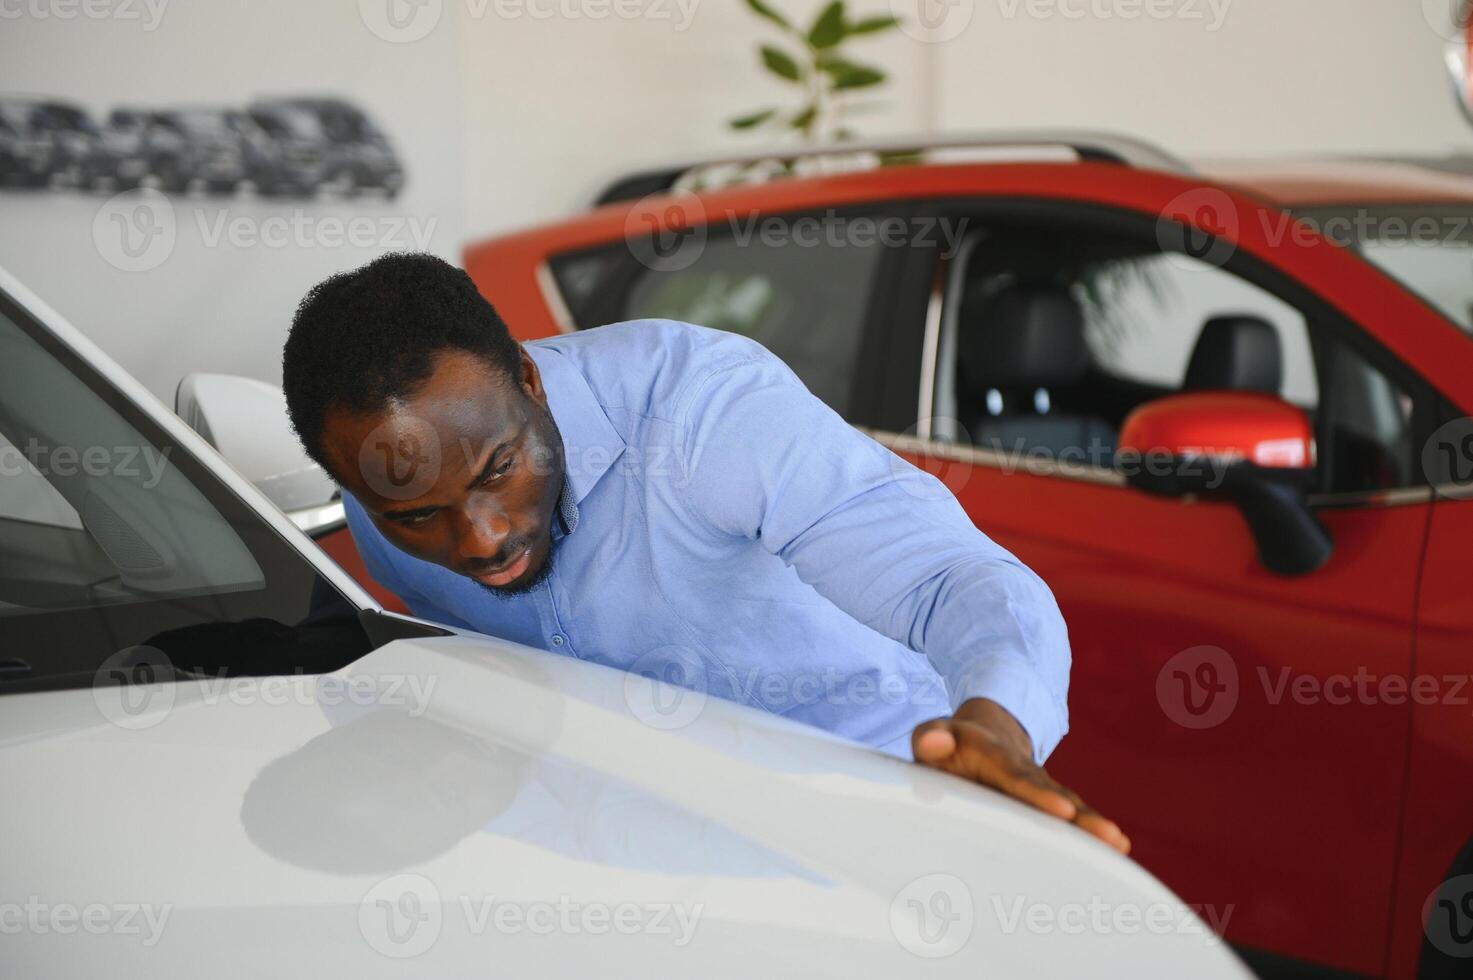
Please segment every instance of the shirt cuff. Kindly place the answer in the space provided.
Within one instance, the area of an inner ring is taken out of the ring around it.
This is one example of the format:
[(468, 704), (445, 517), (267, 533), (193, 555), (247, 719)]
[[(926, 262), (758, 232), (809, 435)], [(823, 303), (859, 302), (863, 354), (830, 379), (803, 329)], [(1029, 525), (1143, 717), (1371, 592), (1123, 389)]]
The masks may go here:
[(1067, 715), (1054, 700), (1048, 687), (1031, 667), (1017, 662), (988, 658), (969, 666), (955, 683), (947, 685), (953, 712), (965, 701), (980, 697), (993, 701), (1008, 711), (1020, 724), (1029, 737), (1033, 747), (1034, 761), (1040, 766), (1058, 745), (1067, 730)]

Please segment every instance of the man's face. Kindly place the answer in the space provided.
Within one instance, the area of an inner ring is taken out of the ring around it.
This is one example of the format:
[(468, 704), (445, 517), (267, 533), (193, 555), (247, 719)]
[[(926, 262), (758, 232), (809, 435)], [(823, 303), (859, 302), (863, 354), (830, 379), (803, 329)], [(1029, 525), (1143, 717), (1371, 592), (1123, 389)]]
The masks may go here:
[(520, 377), (513, 380), (471, 353), (445, 350), (437, 356), (431, 376), (415, 393), (367, 416), (330, 410), (324, 424), (323, 448), (332, 472), (369, 513), (387, 539), (412, 556), (444, 566), (495, 591), (516, 593), (536, 585), (548, 567), (552, 550), (551, 527), (564, 478), (563, 447), (534, 363), (523, 352)]

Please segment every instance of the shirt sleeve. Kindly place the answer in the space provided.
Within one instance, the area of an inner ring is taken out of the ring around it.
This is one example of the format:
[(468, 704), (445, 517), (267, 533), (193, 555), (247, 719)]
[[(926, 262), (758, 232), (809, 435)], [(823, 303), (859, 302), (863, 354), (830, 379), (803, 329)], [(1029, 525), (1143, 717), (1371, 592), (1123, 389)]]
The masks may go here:
[(682, 400), (679, 414), (683, 491), (687, 509), (716, 533), (750, 538), (792, 566), (803, 580), (858, 621), (926, 656), (946, 681), (952, 710), (968, 699), (985, 696), (1007, 709), (1029, 734), (1038, 763), (1046, 759), (1067, 731), (1067, 693), (1070, 658), (1067, 630), (1052, 593), (1036, 574), (978, 530), (946, 486), (853, 428), (808, 391), (782, 361), (753, 344), (752, 354), (711, 369)]

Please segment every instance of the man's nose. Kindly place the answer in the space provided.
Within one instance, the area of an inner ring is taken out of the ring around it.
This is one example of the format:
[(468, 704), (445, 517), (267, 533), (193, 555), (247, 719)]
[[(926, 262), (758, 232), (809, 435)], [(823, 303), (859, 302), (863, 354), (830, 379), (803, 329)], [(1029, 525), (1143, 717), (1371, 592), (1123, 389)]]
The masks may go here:
[(467, 502), (465, 506), (456, 510), (453, 522), (458, 557), (465, 561), (490, 561), (499, 557), (511, 529), (510, 521), (504, 510), (493, 499), (482, 499), (488, 495), (478, 495)]

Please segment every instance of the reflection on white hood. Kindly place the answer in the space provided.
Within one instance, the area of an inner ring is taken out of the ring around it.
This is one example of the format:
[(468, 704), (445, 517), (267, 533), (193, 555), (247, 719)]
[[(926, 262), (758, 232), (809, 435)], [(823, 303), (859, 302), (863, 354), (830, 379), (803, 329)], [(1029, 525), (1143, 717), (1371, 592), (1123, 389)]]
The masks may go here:
[(188, 682), (141, 692), (109, 687), (6, 698), (0, 717), (0, 780), (31, 795), (0, 817), (6, 857), (0, 918), (29, 923), (5, 938), (7, 971), (19, 976), (638, 976), (906, 976), (923, 971), (967, 977), (1248, 977), (1225, 947), (1152, 876), (1081, 832), (973, 785), (715, 698), (653, 717), (684, 694), (635, 676), (482, 638), (451, 637), (395, 642), (332, 676)]

